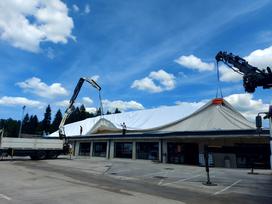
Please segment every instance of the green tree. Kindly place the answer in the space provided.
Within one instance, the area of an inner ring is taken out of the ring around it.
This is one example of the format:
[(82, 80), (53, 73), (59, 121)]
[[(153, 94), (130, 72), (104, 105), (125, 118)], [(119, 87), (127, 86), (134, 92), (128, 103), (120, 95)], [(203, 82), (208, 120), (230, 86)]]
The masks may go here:
[(44, 114), (44, 118), (42, 122), (42, 128), (44, 132), (45, 130), (45, 133), (49, 133), (50, 132), (51, 116), (51, 109), (50, 105), (48, 105)]
[(18, 137), (20, 124), (20, 121), (14, 120), (10, 118), (8, 119), (1, 119), (0, 122), (0, 128), (3, 129), (4, 129), (4, 136), (7, 137)]
[(95, 116), (100, 116), (101, 114), (101, 108), (98, 108), (95, 114)]
[(84, 105), (82, 104), (79, 109), (80, 113), (80, 120), (83, 120), (89, 117), (89, 113), (85, 111), (87, 110), (86, 109)]
[(76, 107), (72, 113), (71, 113), (66, 122), (66, 124), (72, 123), (75, 122), (80, 121), (80, 111), (78, 107)]
[(22, 122), (22, 128), (21, 132), (24, 133), (29, 134), (30, 132), (30, 118), (28, 113), (27, 113), (24, 118)]
[(51, 131), (50, 131), (51, 133), (57, 131), (61, 122), (62, 118), (63, 117), (61, 112), (60, 109), (59, 109), (55, 115), (55, 117), (51, 125)]
[(121, 113), (121, 112), (117, 107), (114, 112), (116, 114), (117, 113)]
[(29, 134), (37, 134), (39, 121), (38, 120), (37, 116), (35, 115), (33, 116), (32, 114), (29, 121)]

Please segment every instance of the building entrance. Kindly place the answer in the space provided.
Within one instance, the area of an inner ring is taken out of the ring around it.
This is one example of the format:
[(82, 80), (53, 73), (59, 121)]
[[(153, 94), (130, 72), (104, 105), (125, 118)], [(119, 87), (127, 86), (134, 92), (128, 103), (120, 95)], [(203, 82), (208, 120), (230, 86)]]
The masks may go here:
[(196, 143), (181, 143), (171, 142), (167, 144), (168, 156), (168, 163), (181, 164), (199, 165), (198, 156), (198, 144)]

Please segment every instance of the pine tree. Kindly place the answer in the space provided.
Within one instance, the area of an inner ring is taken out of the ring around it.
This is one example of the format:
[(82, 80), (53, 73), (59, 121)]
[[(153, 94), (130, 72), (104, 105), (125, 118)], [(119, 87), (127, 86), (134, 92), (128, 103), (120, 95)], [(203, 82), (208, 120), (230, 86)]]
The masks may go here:
[(37, 116), (35, 115), (30, 117), (30, 121), (29, 130), (30, 128), (29, 133), (32, 134), (37, 134), (38, 126), (39, 122)]
[(100, 116), (101, 114), (101, 108), (98, 108), (95, 114), (96, 116)]
[(114, 112), (116, 114), (117, 113), (121, 113), (121, 112), (117, 107)]
[(67, 124), (79, 121), (80, 119), (80, 111), (78, 107), (76, 107), (67, 119), (66, 121), (66, 125)]
[(42, 122), (42, 128), (44, 132), (45, 130), (45, 133), (49, 133), (50, 129), (51, 119), (51, 109), (50, 105), (48, 105), (44, 114), (44, 118)]
[(82, 104), (79, 109), (80, 113), (79, 112), (80, 116), (80, 120), (84, 120), (84, 119), (88, 118), (88, 112), (87, 114), (86, 109), (84, 105)]
[(50, 131), (51, 133), (57, 131), (61, 122), (62, 118), (62, 114), (60, 110), (60, 108), (55, 115), (55, 117), (51, 125)]
[(28, 113), (27, 113), (24, 118), (22, 122), (22, 128), (21, 132), (24, 133), (29, 134), (30, 130), (30, 118)]
[(7, 137), (18, 137), (20, 124), (20, 121), (14, 120), (10, 118), (8, 119), (1, 119), (0, 122), (0, 128), (3, 129), (4, 129), (4, 136)]

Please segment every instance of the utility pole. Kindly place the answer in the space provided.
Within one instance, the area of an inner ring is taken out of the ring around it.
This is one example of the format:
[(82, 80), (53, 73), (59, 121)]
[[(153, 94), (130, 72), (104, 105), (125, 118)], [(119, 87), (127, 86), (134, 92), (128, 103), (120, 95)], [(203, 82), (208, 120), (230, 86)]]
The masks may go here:
[(22, 125), (24, 116), (24, 112), (26, 107), (25, 104), (22, 108), (22, 117), (20, 125), (19, 133), (18, 137), (21, 138)]
[(272, 118), (270, 117), (269, 116), (269, 121), (270, 135), (270, 169), (272, 169)]

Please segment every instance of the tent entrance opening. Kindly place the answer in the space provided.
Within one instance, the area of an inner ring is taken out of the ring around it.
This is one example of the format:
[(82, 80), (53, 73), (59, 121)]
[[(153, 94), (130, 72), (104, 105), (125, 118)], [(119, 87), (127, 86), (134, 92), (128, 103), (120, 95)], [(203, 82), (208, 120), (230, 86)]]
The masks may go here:
[(168, 150), (168, 163), (181, 164), (187, 164), (194, 165), (198, 165), (199, 161), (198, 160), (198, 144), (196, 143), (176, 143), (172, 142), (167, 144)]
[(108, 142), (93, 142), (93, 151), (92, 156), (101, 157), (106, 157), (107, 143)]
[(137, 142), (136, 145), (136, 150), (137, 154), (136, 155), (136, 159), (154, 160), (158, 160), (159, 158), (159, 146), (158, 142)]
[(117, 158), (130, 158), (131, 160), (132, 156), (132, 142), (115, 142), (115, 155), (113, 155)]
[(79, 156), (90, 156), (90, 149), (91, 143), (89, 142), (81, 142), (79, 145)]

